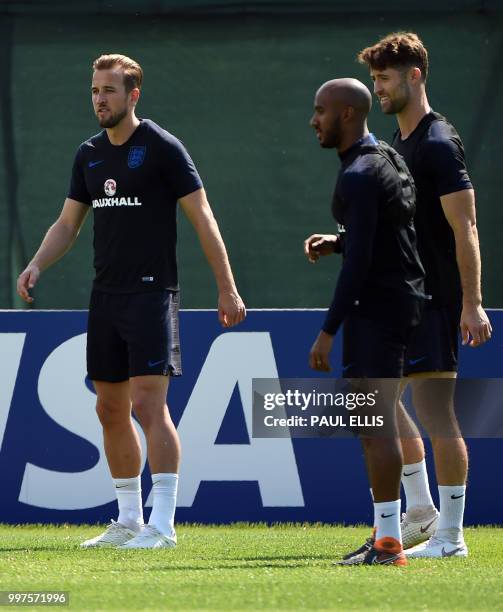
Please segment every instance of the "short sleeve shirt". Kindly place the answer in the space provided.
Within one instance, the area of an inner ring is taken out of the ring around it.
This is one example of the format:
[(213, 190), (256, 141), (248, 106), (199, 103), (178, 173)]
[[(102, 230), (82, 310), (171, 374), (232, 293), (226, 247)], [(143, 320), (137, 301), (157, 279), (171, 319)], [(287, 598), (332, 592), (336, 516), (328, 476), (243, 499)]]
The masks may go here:
[(454, 234), (443, 212), (440, 198), (445, 195), (473, 188), (467, 171), (463, 144), (454, 127), (441, 115), (432, 111), (424, 116), (416, 128), (407, 139), (402, 140), (398, 129), (393, 140), (393, 146), (404, 158), (414, 179), (417, 191), (417, 204), (415, 220), (419, 253), (426, 271), (425, 288), (432, 297), (431, 306), (441, 306), (459, 303), (462, 294), (459, 273), (457, 265)]
[(176, 250), (177, 231), (176, 226), (177, 200), (203, 187), (194, 164), (182, 143), (174, 136), (149, 120), (143, 119), (127, 142), (119, 146), (111, 144), (105, 130), (81, 144), (75, 158), (68, 197), (93, 207), (94, 218), (94, 264), (96, 272), (94, 288), (111, 293), (130, 293), (164, 289), (178, 289)]

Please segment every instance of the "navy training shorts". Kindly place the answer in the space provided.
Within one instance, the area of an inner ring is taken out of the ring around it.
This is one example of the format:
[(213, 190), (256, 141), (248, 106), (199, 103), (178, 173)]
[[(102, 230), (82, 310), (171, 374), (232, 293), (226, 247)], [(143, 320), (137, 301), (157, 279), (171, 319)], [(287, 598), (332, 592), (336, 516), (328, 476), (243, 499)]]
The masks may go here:
[(430, 306), (424, 309), (422, 319), (419, 325), (414, 329), (405, 356), (404, 375), (427, 372), (456, 372), (458, 368), (459, 328), (461, 309), (461, 305), (454, 304), (449, 306), (436, 307)]
[(358, 313), (352, 313), (345, 318), (343, 325), (343, 345), (342, 378), (401, 378), (403, 374), (406, 350), (410, 337), (412, 326), (394, 326), (388, 323), (363, 316)]
[(88, 375), (91, 380), (110, 382), (119, 382), (127, 380), (131, 377), (146, 375), (165, 375), (178, 376), (182, 375), (179, 335), (179, 292), (169, 290), (124, 294), (111, 294), (93, 289), (91, 296), (88, 319), (87, 344), (87, 363)]

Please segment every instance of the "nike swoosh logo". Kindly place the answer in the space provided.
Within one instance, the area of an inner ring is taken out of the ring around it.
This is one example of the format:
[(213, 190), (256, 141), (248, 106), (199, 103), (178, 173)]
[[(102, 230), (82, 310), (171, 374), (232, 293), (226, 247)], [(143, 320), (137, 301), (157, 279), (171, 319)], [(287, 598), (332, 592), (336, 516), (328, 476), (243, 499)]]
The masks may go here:
[(399, 558), (401, 556), (398, 554), (394, 554), (396, 555), (389, 556), (382, 560), (378, 560), (375, 556), (372, 562), (372, 563), (377, 564), (386, 564)]
[(462, 494), (458, 496), (454, 495), (451, 495), (451, 499), (456, 500), (454, 499), (459, 499), (465, 496), (463, 495), (465, 494)]
[(433, 520), (424, 527), (422, 526), (420, 527), (420, 531), (422, 534), (426, 532), (433, 523), (435, 522), (436, 518), (433, 519)]
[(160, 364), (164, 363), (164, 361), (166, 360), (162, 359), (158, 361), (148, 361), (148, 365), (149, 367), (153, 367)]
[(415, 359), (410, 359), (409, 361), (409, 365), (414, 365), (424, 360), (426, 357), (422, 356), (424, 357), (422, 357)]
[(445, 547), (443, 547), (442, 550), (442, 557), (449, 557), (455, 555), (456, 552), (461, 551), (461, 548), (456, 548), (451, 551), (447, 552), (445, 551)]
[(116, 485), (115, 489), (116, 488), (123, 488), (129, 486), (127, 485)]
[(99, 160), (97, 161), (89, 162), (88, 167), (91, 168), (97, 165), (102, 163), (105, 160)]
[(395, 513), (390, 514), (386, 515), (383, 512), (381, 515), (381, 518), (386, 519), (384, 518), (388, 518), (396, 515), (395, 514)]
[(416, 470), (418, 471), (414, 471), (410, 473), (405, 473), (404, 471), (403, 476), (407, 477), (420, 472), (420, 470)]
[(351, 367), (352, 367), (353, 364), (350, 364), (342, 368), (343, 373), (344, 372), (346, 371)]

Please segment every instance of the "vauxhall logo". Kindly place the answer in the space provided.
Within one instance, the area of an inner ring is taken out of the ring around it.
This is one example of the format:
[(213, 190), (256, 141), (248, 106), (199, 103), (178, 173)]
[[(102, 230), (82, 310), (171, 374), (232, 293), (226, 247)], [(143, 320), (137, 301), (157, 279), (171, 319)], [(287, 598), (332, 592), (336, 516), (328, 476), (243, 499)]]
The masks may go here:
[(106, 195), (111, 196), (92, 200), (93, 208), (131, 206), (141, 206), (142, 202), (136, 197), (111, 197), (116, 195), (117, 187), (117, 182), (111, 178), (105, 181), (104, 186), (104, 191)]

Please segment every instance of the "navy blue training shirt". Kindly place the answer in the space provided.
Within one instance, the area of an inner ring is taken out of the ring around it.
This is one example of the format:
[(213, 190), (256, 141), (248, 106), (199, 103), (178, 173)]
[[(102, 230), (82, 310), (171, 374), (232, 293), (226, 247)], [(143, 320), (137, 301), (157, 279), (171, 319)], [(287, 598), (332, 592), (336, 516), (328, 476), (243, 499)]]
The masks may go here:
[(404, 158), (416, 184), (417, 194), (417, 207), (415, 221), (419, 253), (426, 272), (425, 286), (426, 292), (432, 295), (431, 306), (439, 306), (457, 304), (461, 301), (462, 291), (456, 257), (454, 234), (444, 214), (440, 200), (441, 196), (467, 189), (472, 189), (472, 185), (467, 171), (463, 144), (454, 127), (441, 115), (432, 111), (423, 117), (413, 132), (405, 140), (401, 139), (400, 131), (396, 130), (392, 145)]
[(387, 323), (391, 323), (406, 327), (417, 323), (417, 309), (408, 307), (425, 298), (423, 284), (424, 272), (417, 252), (413, 218), (415, 207), (415, 195), (413, 181), (403, 160), (385, 143), (379, 143), (370, 133), (340, 155), (341, 163), (332, 205), (333, 215), (345, 231), (339, 235), (340, 248), (344, 258), (333, 299), (323, 327), (324, 332), (334, 335), (345, 317), (356, 310), (365, 316)]
[(177, 232), (176, 227), (177, 200), (201, 188), (202, 183), (192, 160), (181, 142), (175, 137), (150, 120), (141, 119), (139, 125), (126, 143), (118, 146), (110, 144), (106, 129), (81, 144), (75, 158), (68, 197), (93, 207), (94, 219), (94, 264), (96, 272), (94, 288), (111, 293), (128, 293), (167, 289), (178, 290), (176, 251)]

